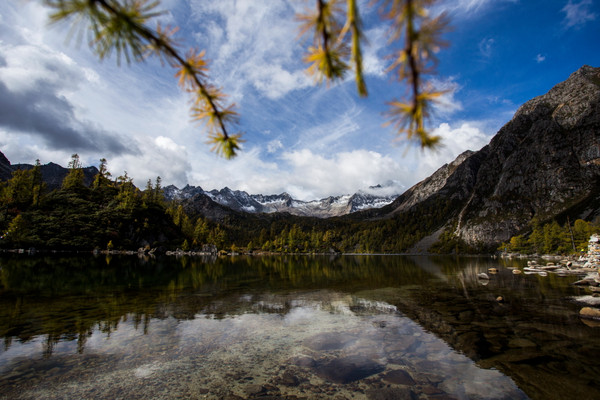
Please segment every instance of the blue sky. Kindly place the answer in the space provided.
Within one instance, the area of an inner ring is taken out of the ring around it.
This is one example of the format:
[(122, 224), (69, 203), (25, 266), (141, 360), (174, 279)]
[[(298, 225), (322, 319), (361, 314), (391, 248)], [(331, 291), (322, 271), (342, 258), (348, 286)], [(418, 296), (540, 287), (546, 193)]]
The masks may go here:
[(443, 137), (442, 147), (435, 151), (423, 151), (395, 135), (391, 127), (384, 126), (385, 102), (404, 95), (405, 88), (387, 74), (389, 47), (385, 36), (387, 26), (367, 0), (360, 2), (368, 41), (364, 53), (369, 98), (358, 98), (352, 79), (329, 87), (315, 85), (301, 60), (306, 43), (299, 39), (295, 14), (315, 4), (301, 0), (163, 0), (160, 8), (169, 11), (160, 18), (163, 25), (177, 26), (183, 47), (205, 49), (211, 64), (211, 77), (237, 105), (241, 117), (239, 129), (245, 133), (242, 153), (233, 160), (223, 160), (210, 151), (203, 128), (189, 121), (189, 98), (177, 88), (173, 69), (153, 59), (144, 63), (118, 66), (114, 57), (100, 62), (87, 47), (85, 36), (79, 44), (76, 35), (68, 41), (69, 25), (47, 26), (47, 9), (38, 0), (0, 2), (0, 149), (12, 163), (54, 162), (66, 166), (72, 153), (78, 153), (85, 165), (97, 165), (100, 158), (106, 158), (113, 177), (127, 172), (141, 188), (147, 180), (160, 176), (165, 184), (202, 186), (206, 190), (228, 187), (253, 193), (274, 194), (286, 191), (298, 199), (307, 200), (352, 193), (376, 184), (391, 184), (390, 190), (399, 194), (466, 150), (481, 149), (525, 101), (544, 93), (584, 64), (600, 67), (600, 2), (596, 0), (441, 0), (432, 12), (448, 11), (453, 30), (444, 36), (452, 45), (440, 51), (437, 74), (431, 77), (436, 86), (448, 90), (430, 122), (431, 131)]

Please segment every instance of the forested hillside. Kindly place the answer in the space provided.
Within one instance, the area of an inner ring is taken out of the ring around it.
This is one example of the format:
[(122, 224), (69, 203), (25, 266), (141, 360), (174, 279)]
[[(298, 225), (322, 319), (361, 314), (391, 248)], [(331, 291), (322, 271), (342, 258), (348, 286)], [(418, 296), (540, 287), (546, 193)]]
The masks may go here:
[[(14, 170), (10, 179), (0, 185), (0, 228), (3, 233), (0, 245), (4, 249), (27, 248), (58, 250), (148, 249), (214, 251), (219, 250), (252, 252), (323, 253), (341, 252), (356, 253), (400, 253), (408, 251), (412, 246), (435, 229), (456, 206), (452, 200), (420, 203), (411, 208), (412, 212), (399, 213), (391, 217), (370, 220), (369, 211), (345, 217), (324, 219), (294, 216), (286, 213), (264, 214), (250, 214), (231, 210), (214, 203), (201, 208), (195, 200), (165, 202), (160, 178), (148, 182), (144, 190), (139, 190), (126, 173), (113, 180), (103, 159), (91, 183), (87, 186), (83, 170), (75, 154), (61, 186), (51, 191), (43, 180), (39, 163), (31, 168)], [(597, 226), (578, 219), (573, 225), (559, 225), (556, 221), (543, 225), (536, 222), (531, 235), (517, 237), (500, 247), (511, 251), (530, 252), (573, 252), (581, 247), (589, 235)], [(477, 248), (469, 247), (452, 235), (443, 235), (431, 251), (444, 253), (492, 251), (496, 248)], [(213, 207), (211, 219), (206, 216), (206, 207)], [(215, 214), (214, 207), (218, 207), (219, 213)]]
[(0, 194), (1, 205), (0, 228), (4, 234), (0, 243), (3, 248), (29, 248), (61, 250), (124, 249), (152, 248), (200, 250), (207, 245), (212, 249), (279, 252), (403, 252), (424, 236), (443, 216), (446, 210), (443, 204), (416, 214), (409, 213), (376, 221), (348, 218), (319, 219), (294, 216), (284, 213), (252, 215), (223, 208), (219, 218), (207, 218), (194, 202), (165, 201), (159, 177), (154, 183), (149, 181), (143, 191), (138, 189), (126, 173), (113, 180), (103, 160), (91, 184), (86, 186), (82, 167), (75, 154), (61, 186), (51, 191), (43, 180), (39, 163), (31, 168), (14, 170), (10, 179), (2, 183)]

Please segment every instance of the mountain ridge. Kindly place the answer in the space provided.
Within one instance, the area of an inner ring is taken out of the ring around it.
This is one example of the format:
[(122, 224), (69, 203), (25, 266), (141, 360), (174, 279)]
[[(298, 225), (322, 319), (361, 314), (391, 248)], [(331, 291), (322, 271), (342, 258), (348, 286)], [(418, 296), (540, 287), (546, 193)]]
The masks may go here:
[[(207, 196), (214, 202), (238, 212), (257, 213), (287, 213), (298, 216), (325, 218), (340, 216), (362, 210), (381, 207), (391, 203), (399, 195), (377, 195), (363, 191), (359, 191), (352, 195), (330, 196), (319, 200), (303, 201), (295, 199), (286, 192), (277, 195), (249, 194), (244, 191), (232, 190), (227, 187), (220, 190), (205, 191), (201, 187), (188, 185), (180, 189), (172, 184), (163, 188), (166, 200), (188, 200), (202, 196)], [(382, 186), (370, 187), (371, 191), (383, 190)]]
[(389, 205), (371, 214), (370, 218), (389, 218), (402, 213), (417, 213), (436, 204), (451, 204), (448, 214), (428, 235), (443, 229), (470, 246), (491, 248), (515, 235), (530, 229), (532, 219), (542, 222), (562, 217), (594, 219), (600, 216), (600, 68), (583, 66), (547, 92), (524, 103), (515, 113), (512, 119), (503, 126), (487, 145), (477, 152), (465, 152), (424, 180), (410, 188)]
[[(363, 209), (377, 202), (366, 193), (328, 197), (314, 202), (301, 202), (284, 193), (277, 195), (254, 195), (226, 188), (208, 191), (188, 185), (181, 190), (171, 185), (163, 188), (166, 198), (179, 198), (185, 211), (193, 218), (201, 216), (223, 225), (241, 237), (243, 233), (275, 226), (286, 231), (287, 223), (298, 224), (311, 231), (319, 224), (347, 251), (405, 251), (408, 247), (423, 252), (437, 245), (433, 240), (461, 243), (472, 249), (495, 250), (501, 242), (507, 241), (513, 236), (531, 231), (533, 224), (558, 220), (563, 223), (570, 219), (600, 220), (600, 68), (583, 66), (547, 92), (524, 103), (486, 146), (478, 151), (466, 151), (382, 207)], [(44, 180), (54, 179), (52, 185), (57, 186), (68, 170), (54, 163), (41, 166)], [(7, 180), (13, 170), (33, 168), (28, 164), (12, 164), (0, 153), (0, 178)], [(86, 180), (91, 180), (97, 171), (95, 167), (85, 168)], [(323, 224), (313, 219), (299, 220), (304, 216), (318, 216), (326, 220)]]

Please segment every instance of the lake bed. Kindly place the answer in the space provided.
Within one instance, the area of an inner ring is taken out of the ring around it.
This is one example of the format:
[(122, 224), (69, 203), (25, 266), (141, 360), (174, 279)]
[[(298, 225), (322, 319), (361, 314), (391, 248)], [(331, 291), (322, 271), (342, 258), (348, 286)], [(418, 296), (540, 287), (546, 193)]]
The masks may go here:
[[(85, 398), (163, 399), (180, 398), (234, 399), (242, 398), (335, 399), (532, 399), (596, 398), (600, 396), (597, 360), (600, 353), (600, 328), (577, 317), (581, 306), (575, 299), (586, 291), (571, 284), (577, 277), (514, 275), (512, 269), (526, 266), (523, 261), (480, 258), (384, 256), (296, 256), (197, 258), (78, 257), (14, 256), (1, 258), (0, 330), (4, 343), (0, 352), (0, 398), (22, 399)], [(484, 283), (477, 276), (493, 267), (499, 271)]]

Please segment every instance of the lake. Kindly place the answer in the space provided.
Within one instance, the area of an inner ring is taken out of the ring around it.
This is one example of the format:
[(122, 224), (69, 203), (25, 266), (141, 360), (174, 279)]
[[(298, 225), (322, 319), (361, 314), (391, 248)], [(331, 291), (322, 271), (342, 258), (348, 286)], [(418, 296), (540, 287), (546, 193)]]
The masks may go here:
[[(525, 266), (525, 261), (484, 258), (381, 256), (281, 256), (202, 258), (177, 257), (3, 255), (0, 259), (0, 399), (339, 399), (600, 399), (600, 327), (577, 316), (582, 306), (575, 299), (588, 293), (571, 284), (579, 278), (512, 273)], [(487, 280), (478, 279), (478, 274), (497, 267), (498, 271)]]

